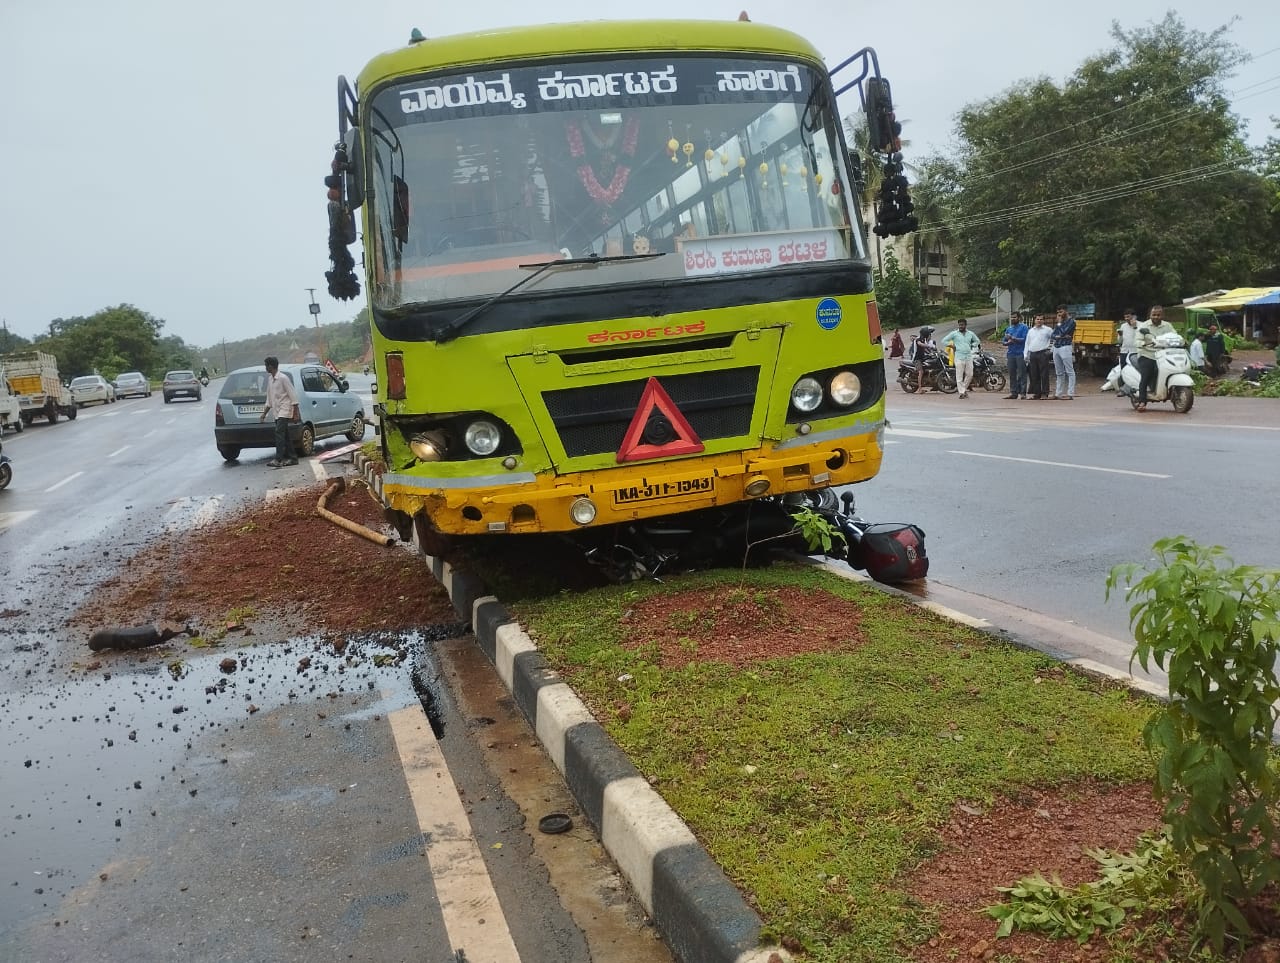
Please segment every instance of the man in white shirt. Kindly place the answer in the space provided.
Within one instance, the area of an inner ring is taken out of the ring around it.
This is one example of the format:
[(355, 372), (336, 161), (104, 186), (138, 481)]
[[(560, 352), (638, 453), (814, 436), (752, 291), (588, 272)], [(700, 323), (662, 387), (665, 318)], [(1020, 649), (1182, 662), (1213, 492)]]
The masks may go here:
[(1130, 361), (1130, 357), (1136, 355), (1136, 340), (1138, 325), (1136, 309), (1129, 308), (1125, 310), (1122, 323), (1117, 329), (1117, 338), (1119, 346), (1119, 365), (1122, 369)]
[(1196, 331), (1189, 348), (1189, 353), (1191, 365), (1196, 370), (1206, 374), (1206, 357), (1201, 334)]
[(267, 462), (268, 467), (277, 468), (298, 464), (297, 458), (293, 455), (289, 438), (289, 425), (300, 420), (299, 405), (295, 389), (289, 378), (278, 373), (278, 358), (269, 355), (264, 362), (268, 377), (265, 408), (259, 421), (264, 423), (269, 413), (274, 418), (276, 457)]
[(1032, 327), (1028, 330), (1025, 343), (1025, 352), (1027, 359), (1030, 390), (1034, 400), (1042, 400), (1049, 396), (1049, 372), (1052, 366), (1051, 329), (1044, 324), (1043, 315), (1035, 315)]

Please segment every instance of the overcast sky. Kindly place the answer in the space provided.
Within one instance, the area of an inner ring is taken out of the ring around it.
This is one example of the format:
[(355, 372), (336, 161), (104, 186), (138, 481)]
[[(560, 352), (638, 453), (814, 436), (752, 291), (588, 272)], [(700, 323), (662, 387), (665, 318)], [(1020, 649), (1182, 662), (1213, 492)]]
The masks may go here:
[[(539, 4), (509, 0), (447, 4), (402, 0), (228, 0), (199, 6), (167, 0), (0, 0), (0, 79), (6, 96), (0, 182), (8, 196), (0, 247), (0, 317), (17, 335), (36, 337), (53, 318), (86, 315), (125, 301), (166, 321), (165, 331), (201, 347), (310, 322), (308, 288), (315, 288), (323, 322), (353, 319), (360, 303), (332, 301), (325, 290), (327, 227), (323, 184), (336, 134), (336, 76), (355, 77), (371, 55), (403, 45), (415, 25), (430, 37), (528, 22), (573, 21), (586, 9), (576, 0), (547, 0)], [(790, 29), (811, 40), (832, 65), (864, 45), (876, 46), (915, 157), (948, 146), (956, 113), (967, 104), (996, 95), (1019, 79), (1042, 74), (1061, 82), (1085, 57), (1110, 46), (1109, 26), (1116, 17), (1127, 30), (1162, 18), (1170, 5), (1152, 0), (1083, 0), (1050, 4), (997, 0), (976, 4), (922, 0), (916, 3), (719, 0), (652, 0), (644, 5), (610, 7), (613, 16), (735, 19), (745, 3), (752, 20)], [(1228, 84), (1256, 145), (1273, 130), (1267, 115), (1280, 113), (1280, 6), (1275, 0), (1227, 0), (1178, 10), (1191, 27), (1208, 31), (1238, 16), (1230, 37), (1257, 57)], [(848, 94), (841, 113), (855, 109), (857, 94)]]

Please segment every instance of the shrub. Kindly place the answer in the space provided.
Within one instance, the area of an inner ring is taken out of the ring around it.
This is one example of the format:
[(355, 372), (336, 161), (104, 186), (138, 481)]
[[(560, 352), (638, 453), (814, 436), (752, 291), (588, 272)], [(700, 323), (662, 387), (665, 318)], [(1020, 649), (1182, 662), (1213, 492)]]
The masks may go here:
[(1174, 848), (1185, 861), (1203, 891), (1198, 929), (1220, 951), (1228, 933), (1241, 936), (1251, 931), (1244, 914), (1268, 883), (1280, 880), (1280, 863), (1272, 853), (1278, 834), (1273, 814), (1278, 792), (1277, 776), (1270, 762), (1280, 688), (1275, 665), (1280, 652), (1280, 571), (1234, 565), (1221, 547), (1204, 547), (1181, 535), (1155, 543), (1157, 566), (1143, 573), (1136, 564), (1115, 566), (1107, 578), (1107, 594), (1123, 583), (1126, 597), (1138, 599), (1129, 612), (1136, 641), (1134, 657), (1146, 670), (1152, 661), (1169, 675), (1170, 702), (1148, 721), (1143, 733), (1147, 746), (1159, 755), (1156, 783)]

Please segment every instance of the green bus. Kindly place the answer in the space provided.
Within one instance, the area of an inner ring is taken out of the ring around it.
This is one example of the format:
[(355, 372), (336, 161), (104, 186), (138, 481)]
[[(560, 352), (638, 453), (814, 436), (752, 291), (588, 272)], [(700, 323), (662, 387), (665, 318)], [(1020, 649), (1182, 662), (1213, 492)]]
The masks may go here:
[[(597, 22), (495, 30), (437, 39), (414, 33), (406, 46), (371, 59), (354, 85), (338, 80), (339, 136), (330, 177), (330, 293), (352, 299), (361, 289), (348, 248), (361, 234), (385, 471), (382, 496), (406, 539), (415, 527), (428, 552), (446, 536), (584, 532), (606, 543), (623, 531), (673, 529), (748, 543), (789, 528), (796, 503), (831, 509), (830, 488), (868, 480), (881, 469), (885, 420), (883, 348), (858, 197), (860, 159), (846, 147), (836, 97), (856, 87), (888, 174), (886, 192), (905, 186), (888, 88), (869, 47), (830, 71), (811, 44), (788, 31), (742, 20)], [(831, 76), (847, 69), (852, 78), (838, 90)]]

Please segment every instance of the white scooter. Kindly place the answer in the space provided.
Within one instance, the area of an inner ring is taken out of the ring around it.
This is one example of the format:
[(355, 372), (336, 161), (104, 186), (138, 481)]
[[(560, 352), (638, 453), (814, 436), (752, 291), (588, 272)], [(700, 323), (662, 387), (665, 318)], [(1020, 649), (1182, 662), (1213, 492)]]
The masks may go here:
[[(1177, 413), (1188, 413), (1194, 404), (1194, 382), (1191, 376), (1192, 369), (1185, 342), (1180, 335), (1173, 333), (1160, 336), (1156, 339), (1156, 358), (1157, 372), (1154, 386), (1148, 390), (1148, 401), (1153, 402), (1169, 401)], [(1134, 364), (1126, 364), (1122, 370), (1118, 365), (1112, 369), (1102, 390), (1114, 385), (1118, 394), (1128, 397), (1133, 407), (1137, 409), (1141, 372)]]

